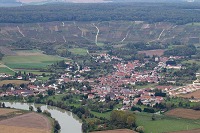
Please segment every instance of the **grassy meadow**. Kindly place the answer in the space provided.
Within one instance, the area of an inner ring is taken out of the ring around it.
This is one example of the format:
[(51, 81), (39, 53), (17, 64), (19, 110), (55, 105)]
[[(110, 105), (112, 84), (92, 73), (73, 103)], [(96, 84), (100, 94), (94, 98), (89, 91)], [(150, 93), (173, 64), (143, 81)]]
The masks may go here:
[(66, 59), (56, 56), (46, 55), (41, 53), (36, 50), (32, 50), (28, 51), (26, 49), (23, 53), (23, 51), (18, 51), (17, 55), (15, 56), (7, 56), (3, 57), (2, 62), (5, 65), (13, 69), (28, 69), (26, 70), (35, 69), (46, 68), (47, 66), (52, 64), (58, 61), (64, 60)]
[(87, 49), (79, 48), (72, 48), (74, 49), (70, 49), (68, 50), (74, 54), (81, 55), (87, 55)]
[(145, 132), (146, 133), (157, 133), (170, 132), (174, 131), (189, 130), (196, 129), (200, 128), (200, 120), (194, 120), (178, 118), (163, 116), (156, 115), (156, 119), (154, 122), (152, 119), (152, 114), (142, 113), (138, 113), (136, 119), (136, 121), (137, 125), (144, 126)]
[(11, 70), (6, 67), (0, 67), (0, 73), (4, 73), (8, 74), (13, 75), (15, 72)]

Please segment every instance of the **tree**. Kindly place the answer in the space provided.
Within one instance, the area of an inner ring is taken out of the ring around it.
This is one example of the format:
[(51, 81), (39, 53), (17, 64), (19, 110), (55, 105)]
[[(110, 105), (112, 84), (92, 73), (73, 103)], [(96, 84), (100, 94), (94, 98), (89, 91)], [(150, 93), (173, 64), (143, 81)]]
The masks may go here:
[(33, 111), (33, 106), (29, 106), (29, 110), (32, 111)]
[(133, 126), (134, 126), (135, 122), (135, 118), (130, 116), (128, 116), (126, 122), (130, 127)]
[(142, 105), (143, 103), (142, 104), (141, 99), (139, 99), (137, 103), (138, 105)]
[(4, 102), (3, 104), (2, 102), (2, 108), (5, 108), (6, 107)]
[(47, 92), (49, 96), (56, 94), (55, 93), (55, 91), (53, 90), (48, 90)]
[(88, 128), (88, 124), (85, 122), (83, 122), (82, 127), (82, 129), (83, 133), (87, 133)]
[(136, 129), (136, 131), (140, 133), (144, 133), (144, 127), (142, 126), (138, 126)]
[(54, 127), (56, 130), (60, 130), (61, 129), (60, 125), (56, 119), (54, 123)]
[(137, 111), (141, 112), (142, 110), (140, 107), (132, 106), (131, 111)]
[(135, 119), (136, 119), (134, 114), (132, 112), (126, 111), (114, 110), (111, 112), (110, 119), (111, 123), (116, 126), (120, 128), (125, 128), (129, 127), (127, 128), (132, 128), (135, 124)]
[(49, 117), (51, 117), (51, 113), (49, 111), (45, 110), (44, 109), (43, 114), (44, 114)]
[(43, 112), (42, 111), (40, 107), (37, 107), (37, 112), (39, 113)]
[(153, 121), (157, 119), (156, 118), (154, 114), (153, 113), (152, 118)]

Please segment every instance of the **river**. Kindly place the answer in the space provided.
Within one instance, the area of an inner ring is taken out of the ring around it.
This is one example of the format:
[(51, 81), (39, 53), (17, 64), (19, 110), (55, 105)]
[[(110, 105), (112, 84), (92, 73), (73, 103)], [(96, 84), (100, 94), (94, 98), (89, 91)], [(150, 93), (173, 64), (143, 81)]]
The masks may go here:
[(15, 109), (29, 110), (29, 106), (33, 106), (35, 111), (37, 107), (41, 107), (42, 112), (43, 111), (46, 110), (51, 113), (52, 118), (55, 118), (59, 123), (61, 127), (61, 129), (60, 133), (82, 133), (81, 126), (82, 124), (80, 120), (77, 116), (72, 113), (68, 111), (63, 110), (59, 108), (46, 105), (33, 104), (27, 103), (10, 102), (4, 102), (6, 107), (17, 108)]

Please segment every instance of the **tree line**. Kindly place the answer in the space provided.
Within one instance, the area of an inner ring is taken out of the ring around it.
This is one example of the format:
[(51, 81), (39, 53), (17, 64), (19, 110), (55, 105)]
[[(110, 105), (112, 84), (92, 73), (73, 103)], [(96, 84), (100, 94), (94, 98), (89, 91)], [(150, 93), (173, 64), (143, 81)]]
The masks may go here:
[(200, 8), (200, 4), (198, 3), (193, 4), (179, 3), (167, 3), (163, 4), (159, 3), (114, 3), (90, 4), (67, 4), (58, 4), (50, 5), (52, 4), (37, 6), (27, 6), (7, 8), (4, 7), (0, 8), (0, 23), (28, 23), (39, 22), (62, 21), (106, 21), (117, 20), (140, 21), (146, 21), (150, 23), (159, 22), (170, 22), (178, 24), (184, 24), (194, 22), (200, 22), (200, 15), (199, 10), (195, 10)]

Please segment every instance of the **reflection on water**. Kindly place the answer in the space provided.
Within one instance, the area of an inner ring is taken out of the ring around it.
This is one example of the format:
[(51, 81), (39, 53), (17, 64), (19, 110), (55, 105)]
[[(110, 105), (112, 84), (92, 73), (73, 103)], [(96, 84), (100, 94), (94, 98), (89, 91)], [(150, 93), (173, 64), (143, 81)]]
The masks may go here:
[(9, 107), (18, 109), (29, 110), (29, 106), (33, 106), (33, 107), (36, 112), (36, 108), (40, 106), (42, 111), (46, 110), (51, 113), (51, 116), (56, 119), (59, 123), (61, 127), (61, 132), (59, 133), (82, 133), (81, 129), (81, 125), (82, 125), (80, 120), (77, 116), (72, 114), (71, 112), (63, 110), (59, 108), (50, 106), (37, 104), (25, 103), (6, 102), (4, 102), (6, 107)]

